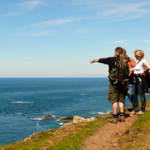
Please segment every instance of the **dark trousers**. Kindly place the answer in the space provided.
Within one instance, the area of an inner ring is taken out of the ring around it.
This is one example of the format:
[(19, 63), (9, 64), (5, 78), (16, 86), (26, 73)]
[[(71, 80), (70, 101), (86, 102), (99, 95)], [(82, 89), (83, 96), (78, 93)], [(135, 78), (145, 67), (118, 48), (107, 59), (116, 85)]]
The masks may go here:
[(141, 110), (140, 108), (141, 111), (145, 111), (146, 104), (146, 100), (145, 96), (144, 87), (142, 81), (141, 81), (134, 83), (133, 88), (133, 93), (134, 93), (132, 97), (133, 102), (132, 100), (133, 104), (132, 102), (133, 106), (133, 110), (137, 112), (139, 110), (138, 106), (138, 94), (140, 96), (141, 102)]
[(138, 105), (138, 100), (137, 102), (133, 102), (134, 97), (134, 93), (132, 89), (133, 89), (133, 83), (131, 84), (130, 82), (128, 85), (128, 90), (131, 91), (127, 93), (127, 95), (129, 99), (133, 106), (134, 110), (135, 112), (135, 110), (138, 111), (139, 110)]
[(137, 112), (139, 111), (138, 103), (138, 99), (137, 101), (134, 101), (134, 95), (128, 95), (128, 97), (131, 102), (133, 106), (133, 110)]

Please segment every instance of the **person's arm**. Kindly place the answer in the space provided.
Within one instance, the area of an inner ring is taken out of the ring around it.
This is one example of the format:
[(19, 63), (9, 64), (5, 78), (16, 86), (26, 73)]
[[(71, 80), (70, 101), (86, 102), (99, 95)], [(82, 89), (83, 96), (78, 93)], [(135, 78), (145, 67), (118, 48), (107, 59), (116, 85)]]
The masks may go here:
[(136, 63), (134, 59), (130, 57), (130, 60), (132, 68), (136, 66)]
[(113, 57), (109, 57), (105, 58), (102, 58), (98, 59), (90, 60), (90, 63), (99, 62), (97, 63), (109, 64), (112, 60), (113, 59), (115, 58)]
[(90, 63), (99, 62), (99, 59), (93, 59), (95, 60), (90, 60)]
[(144, 74), (142, 75), (146, 76), (146, 73), (149, 69), (150, 71), (150, 65), (146, 60), (144, 63), (143, 61), (143, 65), (147, 68), (142, 72), (144, 73), (141, 73), (141, 75)]
[(131, 68), (129, 69), (130, 73), (134, 72), (134, 69), (136, 68)]

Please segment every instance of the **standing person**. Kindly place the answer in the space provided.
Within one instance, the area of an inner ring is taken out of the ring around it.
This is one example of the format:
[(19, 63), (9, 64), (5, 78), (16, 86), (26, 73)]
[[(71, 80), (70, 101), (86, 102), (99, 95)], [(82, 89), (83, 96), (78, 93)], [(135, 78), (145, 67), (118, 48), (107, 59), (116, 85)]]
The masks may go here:
[[(110, 80), (109, 84), (108, 99), (110, 103), (112, 103), (113, 116), (110, 120), (110, 122), (115, 123), (115, 125), (118, 121), (123, 121), (124, 123), (125, 119), (124, 106), (125, 96), (125, 92), (126, 84), (118, 83), (114, 84), (115, 81), (111, 80)], [(123, 49), (121, 47), (117, 47), (115, 50), (115, 55), (114, 57), (102, 58), (98, 59), (90, 60), (90, 63), (94, 63), (96, 62), (106, 64), (109, 66), (109, 75), (111, 74), (111, 70), (112, 70), (114, 66), (118, 55), (123, 53)], [(119, 120), (117, 114), (118, 109), (118, 103), (119, 105), (120, 113)]]
[[(133, 87), (133, 70), (130, 70), (129, 75), (128, 89), (130, 92)], [(132, 93), (128, 93), (127, 95), (133, 106), (133, 109), (138, 110), (138, 108), (136, 107), (138, 104), (133, 103), (133, 91)], [(131, 57), (129, 57), (129, 60), (128, 65), (129, 69), (130, 69), (136, 66), (136, 64), (135, 60)], [(127, 49), (123, 48), (123, 54), (126, 54), (126, 50)], [(134, 112), (129, 113), (132, 114), (134, 114)]]
[[(149, 69), (150, 71), (150, 66), (148, 62), (144, 59), (144, 52), (141, 50), (135, 50), (135, 53), (134, 51), (135, 56), (138, 61), (137, 65), (133, 68), (130, 69), (130, 71), (134, 71), (133, 77), (134, 81), (133, 91), (134, 95), (133, 98), (133, 102), (136, 106), (133, 109), (132, 114), (139, 114), (137, 115), (143, 114), (145, 110), (146, 104), (145, 92), (149, 91), (148, 90), (148, 85), (146, 81), (146, 73)], [(140, 96), (141, 102), (141, 106), (140, 110), (136, 110), (138, 109), (138, 95)]]

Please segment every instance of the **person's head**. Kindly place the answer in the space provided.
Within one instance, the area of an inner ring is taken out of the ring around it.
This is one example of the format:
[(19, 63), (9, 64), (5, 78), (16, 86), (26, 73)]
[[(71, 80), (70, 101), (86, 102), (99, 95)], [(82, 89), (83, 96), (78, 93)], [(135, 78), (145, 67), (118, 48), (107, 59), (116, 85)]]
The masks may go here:
[(121, 48), (123, 49), (123, 54), (126, 54), (126, 49), (125, 48)]
[(115, 50), (115, 56), (119, 55), (119, 54), (123, 53), (123, 48), (119, 47), (118, 46)]
[(137, 60), (139, 60), (143, 58), (144, 56), (144, 52), (141, 50), (135, 50), (134, 53)]

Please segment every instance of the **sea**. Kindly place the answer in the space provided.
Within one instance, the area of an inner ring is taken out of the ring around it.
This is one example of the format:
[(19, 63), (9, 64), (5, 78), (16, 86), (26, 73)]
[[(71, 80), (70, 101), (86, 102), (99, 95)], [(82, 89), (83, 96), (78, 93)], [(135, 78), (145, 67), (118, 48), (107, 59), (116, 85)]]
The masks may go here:
[[(0, 78), (0, 145), (3, 145), (22, 140), (36, 132), (44, 131), (50, 129), (62, 128), (65, 123), (59, 121), (61, 117), (73, 116), (88, 117), (95, 117), (100, 115), (104, 115), (112, 111), (111, 103), (108, 103), (108, 86), (109, 82), (108, 78)], [(40, 118), (47, 115), (51, 115), (55, 117), (54, 119), (43, 120)], [(132, 105), (127, 97), (125, 104), (127, 106)], [(146, 98), (149, 98), (148, 94)]]

